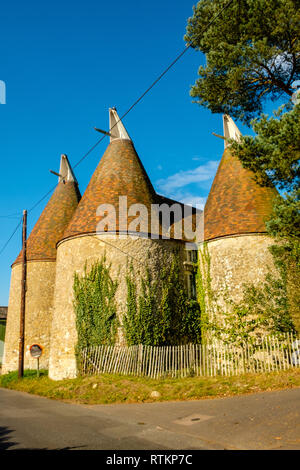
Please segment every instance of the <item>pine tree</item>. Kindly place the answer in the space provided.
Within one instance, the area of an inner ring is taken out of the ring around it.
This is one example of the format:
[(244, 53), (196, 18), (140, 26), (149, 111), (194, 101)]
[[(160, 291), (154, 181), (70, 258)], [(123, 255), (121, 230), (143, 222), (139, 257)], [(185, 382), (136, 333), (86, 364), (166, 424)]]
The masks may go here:
[[(206, 54), (206, 65), (199, 68), (199, 78), (191, 90), (191, 95), (198, 103), (207, 107), (213, 112), (228, 114), (247, 123), (261, 113), (264, 100), (269, 99), (276, 100), (282, 96), (291, 97), (293, 93), (292, 83), (300, 77), (300, 64), (299, 60), (300, 46), (299, 42), (300, 30), (300, 17), (299, 0), (231, 0), (200, 0), (194, 9), (194, 14), (188, 21), (185, 39), (194, 48)], [(220, 12), (216, 20), (211, 20)]]

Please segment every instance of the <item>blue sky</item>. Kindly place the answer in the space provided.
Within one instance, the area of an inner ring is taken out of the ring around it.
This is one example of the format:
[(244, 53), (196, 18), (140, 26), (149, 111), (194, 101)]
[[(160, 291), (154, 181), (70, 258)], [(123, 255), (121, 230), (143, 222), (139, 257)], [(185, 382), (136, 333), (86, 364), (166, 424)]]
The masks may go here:
[[(50, 3), (34, 1), (5, 2), (1, 8), (0, 53), (1, 60), (0, 77), (6, 84), (6, 104), (0, 106), (1, 197), (0, 202), (0, 216), (18, 213), (33, 206), (56, 182), (56, 177), (49, 173), (49, 169), (58, 171), (60, 155), (66, 152), (73, 166), (100, 137), (92, 128), (108, 129), (108, 108), (116, 105), (119, 115), (123, 114), (185, 46), (183, 38), (188, 17), (192, 15), (193, 0), (155, 0), (144, 2), (134, 0), (107, 2), (97, 0), (74, 1), (54, 0)], [(204, 204), (223, 150), (223, 141), (213, 136), (211, 132), (222, 133), (222, 120), (220, 115), (215, 115), (193, 103), (189, 95), (189, 89), (197, 77), (197, 68), (206, 61), (203, 55), (191, 49), (147, 96), (129, 113), (124, 122), (156, 190), (164, 195), (186, 201), (192, 199)], [(21, 231), (19, 230), (0, 257), (0, 305), (7, 305), (10, 279), (10, 266), (21, 248)], [(108, 143), (106, 138), (75, 170), (82, 194)], [(17, 223), (17, 219), (0, 217), (0, 248), (4, 245)], [(28, 215), (29, 233), (46, 203), (47, 199)], [(248, 130), (238, 123), (242, 133)]]

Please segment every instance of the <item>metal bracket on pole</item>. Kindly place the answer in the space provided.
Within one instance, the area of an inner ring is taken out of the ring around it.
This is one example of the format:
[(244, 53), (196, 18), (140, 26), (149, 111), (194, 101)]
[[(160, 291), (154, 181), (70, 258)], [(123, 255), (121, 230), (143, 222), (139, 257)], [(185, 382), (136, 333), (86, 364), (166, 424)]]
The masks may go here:
[(213, 132), (212, 133), (213, 135), (224, 140), (227, 140), (225, 137), (220, 135)]
[(101, 133), (107, 136), (114, 138), (116, 138), (116, 136), (115, 136), (109, 132), (96, 128), (94, 128), (96, 131)]
[(51, 173), (62, 178), (64, 177), (60, 174), (52, 170), (49, 170), (50, 172)]

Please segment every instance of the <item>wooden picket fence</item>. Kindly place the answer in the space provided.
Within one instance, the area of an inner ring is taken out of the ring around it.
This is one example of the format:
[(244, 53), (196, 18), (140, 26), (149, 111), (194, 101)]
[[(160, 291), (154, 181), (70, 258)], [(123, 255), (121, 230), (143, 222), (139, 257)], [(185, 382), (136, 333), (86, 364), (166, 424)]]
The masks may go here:
[(161, 377), (213, 376), (222, 375), (228, 376), (250, 373), (268, 372), (288, 369), (300, 366), (300, 341), (287, 333), (280, 341), (277, 337), (265, 337), (258, 343), (248, 343), (240, 347), (218, 341), (214, 341), (208, 344), (192, 344), (176, 346), (165, 346), (161, 347), (137, 345), (128, 347), (114, 346), (94, 346), (83, 349), (81, 353), (80, 369), (82, 374), (97, 374), (102, 373), (121, 374), (139, 376), (145, 376), (157, 379)]

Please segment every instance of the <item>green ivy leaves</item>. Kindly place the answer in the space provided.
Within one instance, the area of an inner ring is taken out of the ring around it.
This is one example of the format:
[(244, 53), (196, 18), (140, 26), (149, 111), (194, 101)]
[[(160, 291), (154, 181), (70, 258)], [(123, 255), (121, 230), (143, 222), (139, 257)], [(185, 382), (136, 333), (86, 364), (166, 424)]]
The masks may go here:
[(140, 344), (157, 346), (181, 344), (190, 342), (199, 343), (201, 334), (200, 315), (199, 303), (188, 298), (182, 277), (182, 268), (180, 264), (179, 256), (173, 253), (171, 263), (163, 262), (159, 274), (159, 278), (152, 278), (150, 271), (146, 268), (146, 275), (140, 279), (140, 290), (135, 279), (135, 273), (131, 265), (127, 277), (127, 312), (123, 320), (125, 335), (128, 345)]
[(115, 298), (118, 282), (111, 279), (110, 274), (110, 266), (106, 266), (106, 259), (104, 255), (101, 260), (94, 264), (88, 272), (86, 266), (82, 277), (75, 273), (74, 278), (74, 306), (76, 317), (76, 325), (78, 336), (77, 348), (81, 349), (88, 346), (99, 345), (109, 345), (114, 344), (118, 325), (117, 311), (116, 307)]

